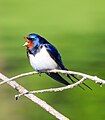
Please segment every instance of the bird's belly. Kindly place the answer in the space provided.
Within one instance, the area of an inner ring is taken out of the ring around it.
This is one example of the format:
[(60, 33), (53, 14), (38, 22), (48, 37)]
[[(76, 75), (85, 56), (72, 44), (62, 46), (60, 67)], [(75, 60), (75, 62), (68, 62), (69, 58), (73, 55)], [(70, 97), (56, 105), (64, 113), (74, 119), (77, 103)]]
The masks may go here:
[(32, 66), (35, 70), (39, 71), (43, 70), (41, 71), (45, 70), (49, 70), (56, 69), (58, 67), (57, 64), (51, 57), (48, 53), (47, 51), (42, 49), (41, 51), (34, 56), (31, 54), (29, 55), (31, 67)]

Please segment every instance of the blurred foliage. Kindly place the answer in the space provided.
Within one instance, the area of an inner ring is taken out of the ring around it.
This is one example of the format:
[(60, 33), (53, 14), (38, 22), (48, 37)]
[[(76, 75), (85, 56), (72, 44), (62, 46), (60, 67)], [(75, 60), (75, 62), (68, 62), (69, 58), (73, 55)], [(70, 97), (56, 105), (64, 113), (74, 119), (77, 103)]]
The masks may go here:
[[(38, 33), (45, 37), (58, 48), (62, 55), (62, 58), (65, 64), (69, 69), (82, 72), (93, 75), (96, 75), (104, 79), (105, 79), (105, 43), (105, 4), (104, 0), (78, 0), (54, 0), (52, 1), (46, 0), (0, 0), (0, 71), (6, 75), (10, 77), (24, 72), (33, 71), (27, 59), (26, 54), (25, 48), (21, 47), (24, 42), (23, 37), (29, 33), (33, 32)], [(55, 108), (66, 116), (70, 117), (73, 120), (82, 120), (80, 119), (89, 120), (103, 120), (105, 117), (105, 97), (104, 90), (105, 92), (105, 87), (100, 88), (100, 87), (92, 82), (87, 81), (86, 83), (92, 87), (93, 91), (87, 89), (84, 91), (77, 87), (71, 90), (67, 90), (62, 92), (54, 93), (38, 94), (39, 97), (46, 101)], [(50, 115), (39, 107), (23, 97), (19, 101), (15, 101), (14, 96), (18, 92), (16, 92), (5, 84), (0, 89), (0, 120), (27, 120), (32, 119), (41, 120), (43, 115), (43, 120), (54, 120), (55, 118)], [(45, 75), (40, 76), (36, 75), (34, 76), (30, 76), (26, 78), (19, 79), (18, 82), (24, 86), (29, 90), (33, 90), (53, 87), (62, 86), (61, 84), (51, 79)]]

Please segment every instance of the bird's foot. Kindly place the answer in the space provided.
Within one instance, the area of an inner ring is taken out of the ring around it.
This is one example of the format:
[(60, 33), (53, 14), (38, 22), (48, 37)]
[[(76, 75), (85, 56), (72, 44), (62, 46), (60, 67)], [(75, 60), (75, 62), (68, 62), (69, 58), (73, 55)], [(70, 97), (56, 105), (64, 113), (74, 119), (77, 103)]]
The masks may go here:
[(46, 73), (48, 70), (43, 69), (41, 70), (37, 70), (37, 71), (39, 75), (40, 77), (42, 73)]

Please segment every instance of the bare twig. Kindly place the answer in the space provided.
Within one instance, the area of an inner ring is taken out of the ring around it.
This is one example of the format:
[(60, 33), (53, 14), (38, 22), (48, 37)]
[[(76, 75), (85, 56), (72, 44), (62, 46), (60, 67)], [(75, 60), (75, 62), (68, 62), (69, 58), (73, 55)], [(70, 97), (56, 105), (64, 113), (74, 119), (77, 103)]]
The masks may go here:
[(10, 79), (0, 82), (0, 86), (1, 85), (10, 81), (16, 80), (16, 79), (27, 76), (37, 74), (39, 73), (35, 71), (31, 72), (29, 72), (18, 75), (10, 78)]
[(81, 80), (73, 84), (66, 86), (57, 88), (53, 88), (40, 90), (33, 91), (29, 91), (29, 93), (25, 93), (19, 94), (15, 96), (18, 97), (19, 97), (25, 94), (29, 94), (30, 93), (33, 94), (38, 93), (51, 92), (55, 92), (62, 91), (67, 89), (71, 89), (77, 86), (82, 83), (83, 83), (83, 81), (87, 78), (83, 77)]
[(104, 84), (105, 84), (105, 80), (101, 79), (96, 76), (93, 76), (82, 73), (73, 71), (62, 70), (58, 70), (57, 69), (49, 71), (50, 72), (56, 73), (69, 74), (77, 75), (87, 78), (85, 79), (89, 79), (95, 82), (95, 83)]
[[(32, 94), (25, 94), (23, 95), (32, 101), (37, 104), (51, 114), (57, 118), (57, 119), (62, 120), (69, 120), (69, 119), (57, 111), (52, 107), (49, 105), (44, 101)], [(30, 92), (16, 82), (14, 81), (9, 81), (10, 79), (5, 76), (4, 75), (0, 73), (0, 79), (2, 79), (2, 80), (7, 82), (7, 84), (8, 84), (15, 89), (20, 93), (23, 94), (21, 93), (26, 93)]]
[[(101, 79), (96, 76), (93, 76), (82, 73), (73, 71), (61, 70), (53, 69), (55, 70), (46, 71), (48, 72), (59, 73), (66, 74), (70, 74), (79, 75), (77, 76), (86, 77), (84, 78), (89, 79), (95, 82), (95, 83), (104, 84), (105, 84), (105, 80)], [(24, 73), (11, 78), (6, 81), (4, 81), (0, 82), (0, 86), (1, 85), (9, 81), (12, 81), (18, 79), (16, 78), (24, 77), (30, 75), (37, 74), (39, 73), (34, 71), (32, 72)]]
[(59, 73), (66, 74), (71, 74), (81, 76), (82, 78), (81, 80), (71, 85), (70, 85), (63, 87), (57, 88), (53, 88), (41, 90), (32, 91), (30, 92), (28, 91), (24, 88), (14, 81), (12, 80), (17, 80), (15, 79), (30, 75), (37, 74), (39, 73), (37, 72), (31, 72), (25, 73), (15, 76), (11, 78), (10, 79), (5, 76), (4, 75), (0, 73), (0, 79), (4, 80), (0, 83), (0, 85), (6, 83), (8, 84), (18, 91), (19, 91), (20, 94), (16, 96), (16, 98), (20, 97), (22, 95), (26, 96), (28, 98), (32, 101), (40, 106), (51, 114), (57, 118), (61, 120), (68, 120), (68, 118), (64, 116), (49, 105), (45, 102), (39, 98), (34, 95), (33, 94), (33, 93), (37, 93), (50, 92), (55, 91), (53, 92), (61, 91), (63, 90), (72, 88), (78, 85), (84, 81), (84, 80), (89, 79), (95, 82), (95, 83), (104, 84), (105, 84), (105, 80), (101, 79), (96, 76), (93, 76), (78, 72), (63, 70), (55, 70), (57, 69), (48, 71), (47, 72)]

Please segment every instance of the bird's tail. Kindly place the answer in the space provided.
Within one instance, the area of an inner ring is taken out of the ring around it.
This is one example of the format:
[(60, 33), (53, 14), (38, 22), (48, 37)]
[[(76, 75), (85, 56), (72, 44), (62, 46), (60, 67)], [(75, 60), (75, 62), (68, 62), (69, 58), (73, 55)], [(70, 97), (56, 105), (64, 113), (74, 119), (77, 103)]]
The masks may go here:
[[(75, 82), (71, 77), (72, 77), (78, 81), (80, 80), (74, 75), (72, 74), (69, 75), (68, 73), (67, 76), (72, 82), (72, 83), (76, 83)], [(91, 90), (93, 89), (86, 84), (84, 82), (83, 85), (84, 85)], [(69, 71), (67, 70), (69, 69), (65, 68), (64, 64), (61, 68), (62, 70), (66, 70)], [(85, 90), (82, 86), (78, 85), (80, 87), (84, 90)]]
[[(68, 82), (57, 73), (46, 73), (46, 74), (55, 80), (66, 85), (70, 85), (70, 83)], [(71, 74), (69, 75), (68, 73), (67, 76), (72, 82), (72, 83), (76, 83), (75, 82), (71, 77), (75, 78), (78, 82), (79, 80), (75, 75)], [(93, 89), (86, 84), (84, 82), (83, 85), (84, 85), (91, 90)], [(83, 89), (84, 90), (85, 90), (80, 84), (79, 87)], [(67, 69), (65, 68), (65, 70), (69, 70)]]
[[(74, 77), (71, 75), (67, 74), (67, 77), (73, 82), (71, 83), (75, 83), (75, 82), (71, 77), (71, 76)], [(77, 85), (84, 90), (85, 90), (81, 85)], [(78, 81), (79, 81), (79, 80), (78, 79)]]
[[(77, 80), (78, 81), (80, 80), (73, 74), (69, 74), (71, 75), (67, 74), (67, 76), (74, 84), (75, 82), (71, 77), (71, 76)], [(93, 89), (86, 84), (84, 82), (83, 85), (84, 85), (91, 90)], [(85, 89), (81, 86), (79, 84), (79, 88), (80, 86), (84, 91)], [(67, 68), (66, 70), (68, 70)]]
[(46, 74), (55, 80), (66, 85), (67, 85), (71, 84), (64, 79), (57, 73), (46, 73)]

